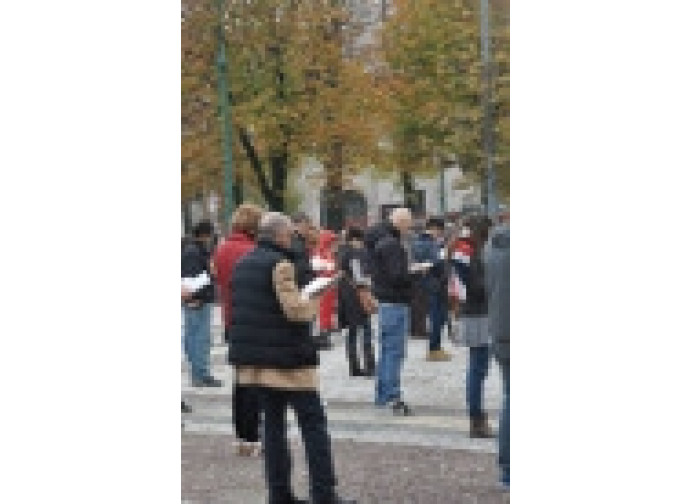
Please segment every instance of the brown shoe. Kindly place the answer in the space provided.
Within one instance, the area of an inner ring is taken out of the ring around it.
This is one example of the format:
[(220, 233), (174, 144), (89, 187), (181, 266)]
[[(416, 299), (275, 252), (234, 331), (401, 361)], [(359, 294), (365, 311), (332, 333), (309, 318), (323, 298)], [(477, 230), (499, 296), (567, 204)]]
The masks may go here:
[(482, 414), (481, 416), (475, 417), (470, 417), (470, 438), (488, 439), (494, 437), (486, 414)]
[(427, 356), (427, 361), (432, 362), (444, 362), (452, 360), (452, 355), (444, 350), (436, 350), (434, 351), (430, 351)]
[(241, 457), (257, 457), (263, 454), (262, 444), (258, 443), (240, 442), (237, 447), (237, 455)]

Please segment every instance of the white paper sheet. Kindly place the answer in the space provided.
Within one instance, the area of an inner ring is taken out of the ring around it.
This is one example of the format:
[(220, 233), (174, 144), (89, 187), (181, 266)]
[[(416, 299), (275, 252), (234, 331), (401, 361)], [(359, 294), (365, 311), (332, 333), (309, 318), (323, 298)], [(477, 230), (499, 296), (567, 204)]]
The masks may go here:
[(339, 276), (333, 276), (331, 277), (319, 277), (311, 281), (311, 282), (301, 289), (300, 293), (302, 298), (305, 300), (316, 297), (322, 293), (333, 285), (339, 280)]
[(321, 258), (317, 256), (311, 259), (311, 265), (313, 270), (318, 272), (327, 271), (331, 271), (335, 269), (335, 264)]
[(182, 278), (182, 288), (183, 288), (190, 293), (194, 293), (198, 291), (204, 287), (211, 284), (211, 278), (207, 272), (203, 272), (195, 277), (190, 277)]
[(433, 263), (431, 262), (424, 262), (422, 263), (415, 263), (411, 264), (409, 269), (410, 273), (417, 273), (424, 272), (428, 270), (433, 267)]

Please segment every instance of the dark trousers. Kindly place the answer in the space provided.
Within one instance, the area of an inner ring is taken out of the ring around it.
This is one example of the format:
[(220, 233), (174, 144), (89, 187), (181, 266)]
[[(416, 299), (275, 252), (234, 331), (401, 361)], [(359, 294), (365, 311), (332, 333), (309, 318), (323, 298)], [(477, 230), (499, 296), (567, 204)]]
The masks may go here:
[(309, 471), (312, 503), (317, 504), (330, 504), (334, 501), (336, 482), (325, 413), (319, 394), (315, 391), (289, 391), (262, 387), (258, 389), (259, 403), (264, 415), (264, 429), (265, 469), (268, 486), (270, 504), (292, 503), (293, 496), (291, 486), (291, 460), (288, 443), (286, 414), (288, 406), (292, 407), (296, 415), (304, 443)]
[(484, 414), (483, 401), (483, 396), (484, 384), (489, 372), (490, 353), (488, 344), (469, 348), (469, 365), (467, 370), (466, 385), (466, 393), (469, 416), (473, 418), (479, 417)]
[(362, 327), (352, 326), (348, 327), (347, 343), (347, 354), (349, 365), (351, 375), (373, 374), (375, 369), (375, 358), (372, 343), (372, 328), (369, 320)]
[(429, 344), (429, 350), (434, 351), (441, 350), (441, 344), (442, 330), (447, 321), (447, 305), (441, 294), (437, 293), (430, 293), (428, 298), (429, 302), (429, 314), (431, 329)]
[(239, 385), (236, 382), (233, 391), (232, 402), (233, 420), (236, 436), (242, 441), (255, 443), (259, 441), (260, 412), (258, 394), (256, 388)]
[(510, 388), (509, 383), (510, 367), (509, 362), (503, 362), (499, 361), (503, 386), (503, 403), (499, 423), (498, 446), (498, 462), (501, 473), (500, 477), (503, 484), (509, 485), (510, 479), (510, 419), (509, 406)]
[(411, 337), (415, 338), (426, 339), (428, 336), (427, 325), (428, 297), (420, 280), (415, 280), (412, 298), (410, 305), (411, 317)]

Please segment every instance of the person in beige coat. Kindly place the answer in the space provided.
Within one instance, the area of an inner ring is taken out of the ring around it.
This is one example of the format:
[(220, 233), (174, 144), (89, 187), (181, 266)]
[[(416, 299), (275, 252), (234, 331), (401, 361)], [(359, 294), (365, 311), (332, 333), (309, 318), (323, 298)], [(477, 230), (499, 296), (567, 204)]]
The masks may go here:
[(288, 216), (270, 211), (260, 220), (257, 247), (237, 263), (233, 272), (232, 311), (232, 322), (229, 333), (230, 346), (229, 359), (236, 368), (237, 381), (242, 385), (255, 388), (264, 417), (264, 441), (266, 473), (270, 504), (307, 503), (294, 497), (291, 487), (291, 463), (288, 444), (286, 415), (288, 405), (294, 410), (304, 442), (309, 470), (312, 504), (357, 504), (337, 496), (335, 474), (326, 417), (319, 393), (318, 362), (317, 348), (310, 331), (310, 323), (318, 312), (318, 299), (307, 299), (302, 296), (297, 284), (293, 252), (290, 247), (293, 234), (293, 225)]

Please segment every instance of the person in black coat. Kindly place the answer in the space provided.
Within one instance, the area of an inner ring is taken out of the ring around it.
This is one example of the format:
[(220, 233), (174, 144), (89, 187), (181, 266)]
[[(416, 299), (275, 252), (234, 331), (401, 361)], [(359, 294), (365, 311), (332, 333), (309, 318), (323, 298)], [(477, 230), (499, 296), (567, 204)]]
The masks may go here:
[[(193, 387), (220, 387), (223, 383), (211, 376), (210, 369), (211, 335), (211, 324), (212, 304), (214, 300), (214, 286), (210, 284), (187, 296), (183, 300), (184, 322), (185, 336), (184, 341), (186, 353), (190, 363), (192, 383)], [(202, 221), (196, 225), (193, 231), (193, 238), (184, 242), (182, 246), (181, 263), (181, 278), (193, 278), (205, 273), (210, 275), (210, 247), (212, 242), (213, 232), (212, 224), (207, 221)]]
[(410, 271), (410, 259), (404, 243), (412, 224), (412, 214), (407, 208), (396, 208), (391, 213), (383, 229), (387, 234), (377, 241), (371, 259), (373, 291), (379, 303), (378, 317), (379, 321), (379, 341), (380, 351), (377, 366), (377, 381), (375, 402), (377, 406), (389, 408), (395, 415), (407, 416), (412, 414), (412, 410), (402, 399), (401, 373), (406, 353), (406, 347), (410, 324), (409, 306), (413, 290), (412, 275)]
[[(348, 329), (346, 346), (350, 372), (350, 376), (362, 376), (373, 377), (375, 372), (375, 358), (372, 345), (372, 331), (370, 317), (364, 310), (359, 300), (358, 289), (371, 287), (364, 243), (364, 234), (362, 230), (357, 228), (350, 228), (346, 236), (346, 242), (342, 247), (339, 254), (339, 268), (343, 275), (338, 288), (338, 316), (341, 327)], [(364, 363), (359, 359), (363, 356)], [(361, 333), (362, 339), (358, 339)]]
[(316, 275), (312, 268), (307, 245), (307, 238), (312, 224), (310, 218), (302, 212), (298, 212), (293, 216), (292, 220), (294, 224), (294, 231), (291, 244), (291, 248), (294, 255), (294, 261), (296, 272), (297, 286), (302, 288), (314, 279)]

